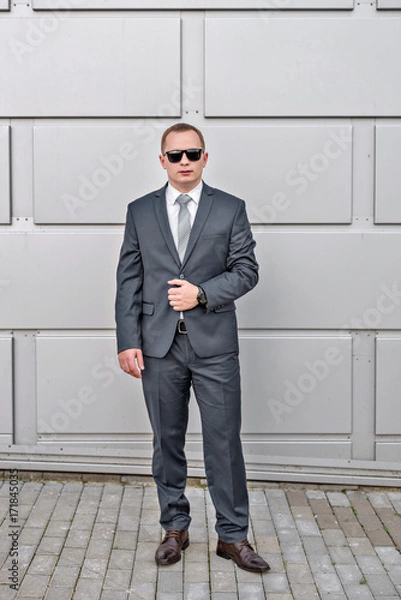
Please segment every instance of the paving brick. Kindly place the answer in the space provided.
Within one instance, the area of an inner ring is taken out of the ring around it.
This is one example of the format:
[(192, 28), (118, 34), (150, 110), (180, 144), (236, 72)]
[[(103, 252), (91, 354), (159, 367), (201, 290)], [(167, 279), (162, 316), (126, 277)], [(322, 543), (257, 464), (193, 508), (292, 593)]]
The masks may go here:
[(352, 586), (347, 586), (345, 589), (347, 595), (349, 599), (356, 600), (375, 600), (367, 585), (354, 585)]
[[(401, 493), (352, 490), (342, 493), (340, 488), (301, 490), (295, 487), (250, 490), (251, 517), (249, 539), (270, 564), (272, 570), (262, 575), (239, 570), (232, 561), (225, 561), (215, 555), (214, 509), (207, 491), (200, 488), (187, 488), (192, 507), (191, 545), (183, 555), (183, 560), (165, 569), (158, 569), (153, 556), (162, 536), (156, 490), (154, 486), (122, 486), (119, 482), (101, 481), (97, 483), (55, 482), (44, 483), (26, 482), (24, 512), (20, 538), (21, 580), (27, 589), (18, 595), (18, 600), (66, 600), (121, 600), (156, 600), (156, 581), (158, 585), (157, 600), (260, 600), (310, 600), (319, 599), (315, 584), (319, 585), (321, 600), (395, 599), (401, 596), (401, 556), (392, 542), (401, 538)], [(0, 542), (0, 561), (6, 561), (9, 548)], [(31, 581), (40, 587), (51, 576), (47, 593), (32, 586)], [(5, 538), (6, 528), (0, 527), (1, 542)], [(7, 569), (0, 571), (7, 582)]]
[(73, 596), (73, 588), (67, 588), (56, 587), (50, 586), (45, 596), (44, 600), (70, 600)]
[(315, 573), (314, 575), (315, 583), (321, 595), (325, 594), (330, 593), (330, 594), (343, 593), (343, 588), (340, 580), (336, 573)]
[(104, 584), (104, 589), (111, 589), (109, 588), (118, 589), (128, 589), (131, 576), (131, 570), (126, 570), (108, 569), (106, 574), (106, 578)]
[(348, 547), (340, 546), (329, 546), (328, 549), (330, 555), (333, 563), (338, 564), (355, 564), (355, 559), (352, 553)]
[(155, 598), (156, 594), (156, 583), (150, 582), (136, 582), (135, 584), (131, 585), (129, 597), (129, 600), (151, 600)]
[(102, 588), (102, 578), (96, 579), (82, 579), (80, 578), (78, 582), (73, 596), (74, 600), (87, 600), (91, 598), (99, 598), (101, 594)]
[(79, 567), (75, 566), (67, 567), (61, 566), (57, 566), (51, 579), (51, 587), (74, 587), (76, 581), (78, 577), (79, 571)]
[(401, 566), (397, 565), (390, 565), (386, 566), (386, 569), (390, 578), (392, 582), (395, 586), (400, 585), (401, 585)]
[(97, 558), (93, 559), (88, 558), (84, 561), (80, 576), (82, 578), (96, 578), (103, 577), (106, 571), (108, 563), (108, 559), (101, 559)]
[(60, 554), (61, 550), (64, 545), (65, 541), (65, 537), (50, 537), (44, 536), (41, 540), (39, 545), (36, 551), (37, 554)]
[(337, 492), (328, 492), (327, 495), (328, 500), (332, 507), (347, 507), (351, 504), (346, 494), (341, 493)]
[(380, 547), (376, 546), (375, 549), (380, 559), (386, 566), (391, 564), (392, 565), (401, 565), (401, 554), (396, 548), (392, 547)]
[(336, 570), (339, 577), (343, 586), (358, 585), (363, 577), (362, 573), (360, 569), (357, 565), (341, 564), (336, 565)]
[(50, 577), (47, 575), (26, 574), (20, 586), (19, 593), (18, 595), (35, 596), (39, 598), (44, 597), (49, 581)]
[(303, 584), (294, 584), (292, 587), (292, 592), (294, 600), (319, 600), (319, 596), (315, 585)]
[(45, 555), (36, 555), (33, 559), (29, 567), (28, 573), (32, 575), (33, 574), (49, 575), (54, 571), (55, 565), (58, 560), (58, 556), (56, 555), (51, 556)]
[(134, 550), (137, 545), (136, 532), (118, 531), (117, 529), (113, 542), (113, 548), (121, 550)]
[(209, 580), (209, 571), (208, 564), (203, 562), (189, 562), (185, 561), (185, 582), (192, 583), (201, 583)]
[(367, 583), (373, 595), (373, 596), (384, 597), (382, 596), (396, 595), (396, 589), (387, 575), (371, 574), (364, 574), (366, 578)]
[(285, 544), (281, 546), (283, 558), (287, 563), (306, 563), (307, 559), (303, 547), (300, 545), (291, 545)]
[(210, 600), (210, 592), (209, 583), (191, 582), (185, 583), (184, 592), (184, 600)]
[(91, 540), (88, 546), (86, 556), (89, 558), (108, 558), (111, 551), (112, 544), (112, 540)]
[(211, 588), (212, 592), (237, 592), (237, 587), (236, 582), (231, 571), (216, 571), (212, 570), (210, 574)]
[(327, 546), (347, 546), (347, 541), (342, 531), (338, 529), (327, 529), (322, 532), (322, 536)]
[(71, 525), (71, 521), (55, 521), (51, 520), (48, 524), (45, 531), (45, 535), (51, 537), (59, 537), (66, 536), (69, 530)]
[(100, 600), (126, 600), (127, 596), (127, 592), (124, 590), (104, 590), (101, 595)]
[(375, 552), (374, 548), (369, 540), (365, 538), (348, 538), (348, 542), (349, 546), (353, 553), (357, 556), (363, 556), (367, 555), (376, 556), (376, 552)]
[(316, 536), (317, 537), (322, 537), (318, 527), (314, 521), (302, 520), (296, 520), (296, 525), (300, 534), (301, 538)]
[(313, 577), (309, 565), (292, 563), (286, 563), (286, 570), (287, 576), (291, 585), (300, 583), (307, 584), (313, 584)]
[(305, 493), (306, 492), (291, 490), (293, 491), (288, 491), (286, 494), (288, 502), (291, 506), (302, 507), (302, 506), (307, 507), (308, 505), (308, 499)]
[(59, 566), (73, 566), (82, 565), (84, 561), (85, 552), (85, 548), (64, 548), (61, 553), (58, 563)]
[(317, 554), (320, 556), (327, 553), (326, 547), (322, 538), (314, 537), (316, 538), (304, 538), (303, 543), (304, 549), (307, 555)]
[(271, 573), (269, 572), (262, 575), (265, 591), (267, 593), (289, 593), (290, 591), (288, 582), (286, 574)]
[(184, 551), (185, 562), (198, 562), (203, 563), (208, 562), (208, 548), (207, 544), (203, 542), (199, 543), (194, 543), (193, 544), (191, 540), (190, 546)]
[(265, 600), (265, 595), (262, 583), (261, 582), (257, 583), (238, 583), (238, 594), (239, 600)]
[(319, 574), (334, 574), (335, 572), (332, 559), (329, 554), (324, 553), (320, 554), (312, 554), (308, 556), (310, 567), (315, 577)]

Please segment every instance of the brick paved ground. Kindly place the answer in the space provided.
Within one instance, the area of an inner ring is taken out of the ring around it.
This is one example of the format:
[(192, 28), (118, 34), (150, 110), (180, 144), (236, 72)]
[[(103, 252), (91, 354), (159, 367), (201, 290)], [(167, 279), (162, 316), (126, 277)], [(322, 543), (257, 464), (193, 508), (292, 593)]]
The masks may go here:
[(89, 476), (80, 481), (52, 481), (50, 474), (47, 479), (20, 482), (18, 515), (19, 591), (9, 589), (11, 559), (9, 552), (11, 538), (8, 534), (15, 528), (9, 513), (9, 486), (7, 480), (0, 483), (0, 600), (71, 600), (311, 600), (370, 599), (395, 600), (401, 596), (401, 491), (357, 489), (346, 491), (278, 485), (258, 486), (250, 491), (251, 509), (251, 541), (271, 565), (271, 571), (263, 575), (247, 573), (238, 569), (233, 563), (216, 556), (213, 508), (206, 490), (199, 486), (188, 487), (188, 494), (192, 507), (191, 544), (178, 564), (158, 569), (154, 562), (154, 553), (162, 534), (158, 521), (158, 508), (155, 488), (151, 485), (136, 483), (128, 485), (119, 482), (91, 481)]

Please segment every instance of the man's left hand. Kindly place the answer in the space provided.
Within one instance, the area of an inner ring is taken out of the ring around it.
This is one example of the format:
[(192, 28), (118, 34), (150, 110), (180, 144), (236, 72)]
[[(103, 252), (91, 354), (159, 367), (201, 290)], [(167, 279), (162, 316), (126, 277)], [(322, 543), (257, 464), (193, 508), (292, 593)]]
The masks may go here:
[(198, 302), (197, 298), (198, 294), (198, 287), (185, 280), (178, 279), (168, 280), (168, 285), (175, 286), (168, 289), (168, 297), (169, 303), (175, 311), (184, 311), (189, 310), (197, 306)]

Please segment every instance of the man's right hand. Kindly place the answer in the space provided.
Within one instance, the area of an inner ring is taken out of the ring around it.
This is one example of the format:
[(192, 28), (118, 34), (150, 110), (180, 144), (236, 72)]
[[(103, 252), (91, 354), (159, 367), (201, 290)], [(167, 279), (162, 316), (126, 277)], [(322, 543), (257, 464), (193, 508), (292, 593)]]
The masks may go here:
[(122, 351), (118, 354), (118, 358), (121, 369), (128, 374), (129, 374), (136, 378), (142, 378), (141, 371), (145, 368), (144, 365), (142, 350), (137, 348), (133, 348)]

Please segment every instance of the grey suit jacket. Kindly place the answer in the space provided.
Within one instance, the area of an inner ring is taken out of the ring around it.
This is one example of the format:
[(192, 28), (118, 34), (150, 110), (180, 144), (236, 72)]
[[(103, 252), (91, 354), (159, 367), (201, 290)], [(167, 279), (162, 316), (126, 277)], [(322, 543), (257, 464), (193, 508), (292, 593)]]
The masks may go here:
[(141, 348), (146, 356), (162, 357), (168, 352), (174, 337), (179, 314), (168, 304), (168, 280), (180, 278), (203, 287), (209, 303), (206, 309), (199, 306), (184, 312), (185, 321), (190, 342), (196, 354), (201, 357), (206, 357), (238, 351), (238, 336), (234, 301), (254, 287), (258, 280), (258, 266), (254, 253), (255, 244), (246, 214), (244, 201), (220, 190), (204, 185), (183, 263), (181, 265), (169, 224), (165, 196), (166, 186), (130, 203), (128, 207), (124, 240), (122, 245), (117, 273), (116, 319), (118, 352), (130, 348)]

